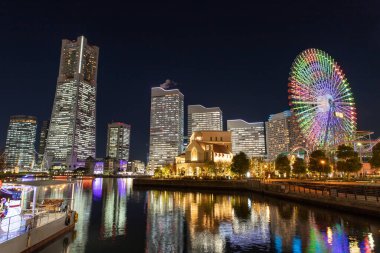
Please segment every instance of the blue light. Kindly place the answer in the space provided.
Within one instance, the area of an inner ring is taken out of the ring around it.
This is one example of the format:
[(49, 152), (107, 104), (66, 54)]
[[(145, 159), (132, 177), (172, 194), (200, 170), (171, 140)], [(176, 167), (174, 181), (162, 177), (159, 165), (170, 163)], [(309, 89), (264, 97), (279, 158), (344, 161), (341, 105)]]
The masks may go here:
[(275, 248), (277, 253), (282, 253), (282, 238), (280, 236), (276, 235), (275, 238)]
[(293, 240), (292, 247), (293, 245), (293, 253), (302, 253), (302, 242), (300, 238), (299, 237), (295, 237)]

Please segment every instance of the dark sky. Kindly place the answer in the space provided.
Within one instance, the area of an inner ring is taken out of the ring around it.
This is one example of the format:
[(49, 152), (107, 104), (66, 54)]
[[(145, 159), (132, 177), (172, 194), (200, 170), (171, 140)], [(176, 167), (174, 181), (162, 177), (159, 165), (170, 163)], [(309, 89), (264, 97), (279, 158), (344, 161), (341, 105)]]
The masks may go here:
[(0, 82), (1, 88), (0, 109), (0, 148), (5, 145), (6, 131), (10, 116), (16, 114), (36, 115), (40, 121), (50, 118), (58, 73), (61, 38), (75, 39), (80, 35), (85, 35), (90, 43), (100, 47), (97, 102), (97, 156), (102, 157), (105, 153), (107, 123), (113, 120), (132, 124), (131, 159), (145, 159), (148, 151), (149, 127), (150, 88), (170, 79), (176, 81), (185, 96), (185, 104), (201, 104), (205, 106), (220, 106), (224, 114), (224, 120), (242, 118), (248, 121), (265, 121), (270, 114), (288, 109), (287, 92), (287, 82), (292, 61), (304, 49), (313, 47), (325, 50), (341, 65), (351, 85), (357, 105), (359, 129), (375, 131), (375, 135), (379, 136), (380, 120), (378, 113), (380, 89), (379, 57), (380, 53), (380, 5), (373, 1), (318, 1), (223, 1), (203, 3), (192, 3), (188, 1), (165, 2), (161, 1), (132, 3), (125, 1), (77, 1), (35, 0), (31, 1), (1, 0), (0, 5)]

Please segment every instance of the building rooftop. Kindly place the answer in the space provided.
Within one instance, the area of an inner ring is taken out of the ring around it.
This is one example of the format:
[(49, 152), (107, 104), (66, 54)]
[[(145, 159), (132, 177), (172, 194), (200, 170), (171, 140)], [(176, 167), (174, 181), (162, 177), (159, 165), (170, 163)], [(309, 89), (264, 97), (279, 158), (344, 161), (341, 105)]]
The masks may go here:
[(213, 151), (217, 153), (229, 154), (231, 153), (225, 145), (213, 144)]

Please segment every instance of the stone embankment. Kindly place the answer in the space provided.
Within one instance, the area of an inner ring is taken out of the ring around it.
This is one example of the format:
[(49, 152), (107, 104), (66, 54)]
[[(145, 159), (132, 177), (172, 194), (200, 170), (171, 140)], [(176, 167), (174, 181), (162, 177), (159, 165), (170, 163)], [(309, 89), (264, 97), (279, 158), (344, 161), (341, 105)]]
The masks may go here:
[(338, 184), (328, 184), (321, 182), (294, 181), (250, 180), (202, 180), (180, 179), (141, 179), (134, 179), (133, 184), (136, 187), (154, 188), (157, 189), (174, 188), (184, 190), (192, 190), (196, 189), (213, 190), (248, 191), (291, 200), (306, 204), (316, 205), (327, 208), (333, 208), (342, 211), (356, 213), (354, 214), (368, 215), (380, 218), (380, 186), (376, 185), (372, 186), (365, 185), (361, 186), (357, 184), (353, 185), (346, 184), (342, 185)]

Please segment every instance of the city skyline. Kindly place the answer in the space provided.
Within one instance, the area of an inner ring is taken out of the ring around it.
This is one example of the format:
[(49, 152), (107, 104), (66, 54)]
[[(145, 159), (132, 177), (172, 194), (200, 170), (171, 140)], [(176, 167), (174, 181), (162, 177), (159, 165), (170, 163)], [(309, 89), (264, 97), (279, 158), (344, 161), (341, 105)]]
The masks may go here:
[[(263, 121), (271, 114), (288, 109), (287, 86), (291, 63), (302, 50), (311, 47), (320, 48), (333, 56), (341, 65), (353, 90), (358, 110), (358, 130), (375, 130), (375, 136), (379, 136), (380, 121), (372, 118), (375, 113), (372, 103), (378, 93), (379, 76), (375, 68), (379, 52), (379, 37), (374, 33), (377, 22), (374, 18), (376, 6), (360, 3), (343, 6), (333, 3), (331, 9), (340, 8), (340, 12), (327, 12), (323, 18), (319, 15), (323, 6), (309, 6), (308, 15), (295, 15), (304, 12), (295, 3), (286, 5), (278, 4), (279, 15), (271, 21), (255, 11), (257, 17), (247, 18), (251, 10), (270, 10), (272, 6), (264, 4), (249, 5), (243, 8), (229, 10), (231, 17), (230, 23), (223, 23), (219, 17), (226, 15), (227, 11), (212, 12), (210, 17), (215, 19), (205, 28), (196, 18), (204, 21), (212, 7), (205, 4), (204, 9), (194, 6), (195, 18), (182, 10), (170, 12), (165, 18), (163, 7), (156, 10), (163, 17), (158, 20), (154, 18), (154, 13), (132, 14), (126, 19), (147, 17), (147, 21), (124, 33), (114, 33), (128, 23), (124, 21), (110, 29), (110, 24), (78, 16), (82, 24), (80, 28), (63, 20), (64, 15), (53, 16), (26, 8), (16, 12), (17, 2), (4, 5), (3, 24), (12, 24), (2, 27), (7, 40), (0, 41), (1, 48), (7, 48), (1, 66), (0, 80), (6, 95), (0, 104), (4, 109), (0, 118), (0, 146), (5, 147), (7, 121), (11, 115), (21, 114), (34, 115), (41, 121), (50, 119), (59, 61), (59, 49), (62, 38), (73, 39), (83, 34), (92, 43), (101, 47), (98, 86), (97, 156), (105, 157), (107, 123), (113, 120), (131, 123), (133, 131), (131, 141), (131, 159), (146, 160), (149, 140), (149, 89), (169, 78), (173, 79), (186, 97), (185, 104), (201, 104), (205, 106), (218, 106), (223, 108), (224, 119), (243, 118), (250, 122)], [(21, 25), (32, 18), (36, 20), (28, 24), (30, 29), (20, 29)], [(100, 13), (95, 11), (91, 15), (108, 16), (108, 12)], [(18, 13), (19, 21), (13, 23), (16, 17), (11, 17), (11, 13)], [(122, 17), (126, 13), (116, 12), (114, 17)], [(279, 23), (284, 16), (286, 12), (287, 22)], [(357, 16), (347, 14), (358, 9)], [(50, 17), (49, 22), (36, 16)], [(194, 41), (185, 43), (190, 35)], [(190, 17), (190, 23), (180, 16)], [(158, 28), (163, 24), (167, 25), (168, 29)], [(172, 18), (177, 18), (179, 22), (172, 22)], [(158, 24), (151, 24), (153, 19)], [(141, 30), (146, 30), (142, 37)], [(137, 104), (138, 110), (133, 109)], [(266, 32), (273, 29), (273, 33)]]

